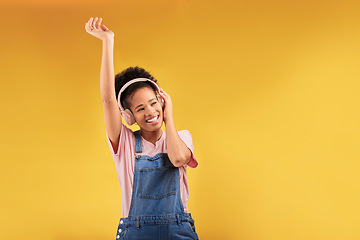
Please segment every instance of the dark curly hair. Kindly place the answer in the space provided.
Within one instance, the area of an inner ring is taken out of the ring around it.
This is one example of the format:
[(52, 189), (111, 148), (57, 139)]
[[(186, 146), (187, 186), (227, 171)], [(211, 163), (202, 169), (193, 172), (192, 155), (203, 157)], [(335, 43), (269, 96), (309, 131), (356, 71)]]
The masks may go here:
[[(136, 66), (134, 67), (129, 67), (119, 73), (118, 72), (115, 76), (115, 91), (117, 101), (118, 99), (118, 95), (120, 91), (121, 88), (128, 82), (133, 79), (138, 78), (147, 78), (153, 81), (158, 84), (156, 79), (147, 71), (143, 68)], [(124, 92), (122, 92), (120, 101), (123, 108), (126, 109), (130, 107), (128, 99), (132, 97), (136, 90), (141, 89), (139, 88), (147, 87), (153, 90), (156, 95), (157, 90), (155, 86), (152, 84), (148, 82), (136, 82), (127, 87)]]

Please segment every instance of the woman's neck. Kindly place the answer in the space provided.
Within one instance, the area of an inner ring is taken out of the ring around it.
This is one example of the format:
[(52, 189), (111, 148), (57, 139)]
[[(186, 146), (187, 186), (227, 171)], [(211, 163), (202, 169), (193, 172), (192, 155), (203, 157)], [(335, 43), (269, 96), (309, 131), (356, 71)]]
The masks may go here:
[(155, 145), (156, 141), (158, 141), (161, 137), (163, 132), (161, 128), (160, 128), (156, 131), (148, 131), (141, 129), (140, 128), (140, 133), (143, 138), (148, 141)]

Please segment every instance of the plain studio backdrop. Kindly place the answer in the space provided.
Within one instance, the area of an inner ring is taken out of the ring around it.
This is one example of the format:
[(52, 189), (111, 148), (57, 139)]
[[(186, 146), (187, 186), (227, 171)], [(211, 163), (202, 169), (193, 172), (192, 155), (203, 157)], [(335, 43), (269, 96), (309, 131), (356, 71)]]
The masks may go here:
[(331, 0), (305, 1), (265, 0), (229, 1), (189, 0), (73, 1), (67, 0), (47, 1), (43, 0), (13, 1), (7, 0), (0, 3), (1, 26), (0, 49), (1, 164), (0, 239), (13, 240), (94, 240), (115, 239), (118, 222), (121, 216), (121, 193), (113, 161), (106, 139), (99, 84), (102, 45), (101, 41), (85, 32), (84, 26), (90, 17), (102, 17), (105, 25), (115, 33), (114, 66), (116, 73), (128, 67), (137, 65), (149, 70), (158, 80), (161, 87), (171, 95), (174, 108), (174, 119), (177, 130), (188, 129), (192, 135), (199, 166), (195, 169), (187, 168), (190, 194), (189, 209), (195, 219), (197, 232), (202, 240), (360, 240), (360, 116), (359, 111), (360, 47), (360, 5), (358, 1)]

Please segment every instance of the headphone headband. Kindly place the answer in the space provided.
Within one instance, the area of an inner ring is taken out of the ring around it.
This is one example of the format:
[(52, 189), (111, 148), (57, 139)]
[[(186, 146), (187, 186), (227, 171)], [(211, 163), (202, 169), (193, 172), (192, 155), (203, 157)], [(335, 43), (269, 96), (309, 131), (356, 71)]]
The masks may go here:
[(124, 111), (124, 109), (121, 105), (120, 97), (122, 92), (125, 91), (126, 88), (132, 84), (136, 82), (140, 82), (144, 81), (144, 82), (148, 81), (154, 85), (158, 91), (159, 93), (160, 91), (160, 89), (158, 85), (153, 81), (147, 78), (137, 78), (133, 79), (126, 83), (120, 90), (118, 96), (118, 105), (121, 110)]

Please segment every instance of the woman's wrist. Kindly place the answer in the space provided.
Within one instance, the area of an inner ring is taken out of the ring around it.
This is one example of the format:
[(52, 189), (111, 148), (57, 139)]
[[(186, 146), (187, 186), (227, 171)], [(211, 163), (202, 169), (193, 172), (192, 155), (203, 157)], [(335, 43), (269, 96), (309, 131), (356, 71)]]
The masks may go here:
[(114, 37), (112, 36), (107, 36), (102, 40), (104, 44), (113, 44), (114, 42)]
[(168, 124), (173, 124), (174, 126), (174, 122), (173, 117), (165, 117), (164, 120), (165, 126)]

